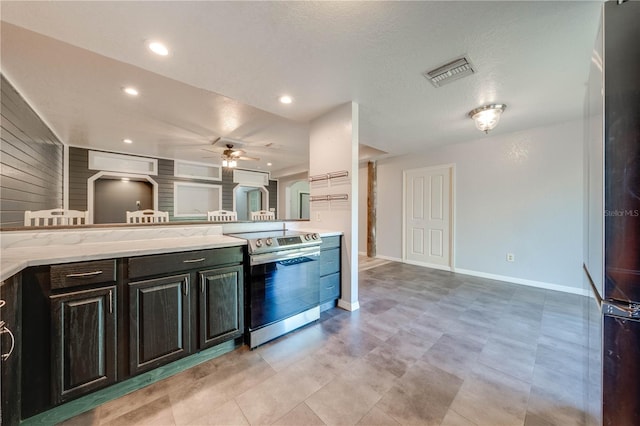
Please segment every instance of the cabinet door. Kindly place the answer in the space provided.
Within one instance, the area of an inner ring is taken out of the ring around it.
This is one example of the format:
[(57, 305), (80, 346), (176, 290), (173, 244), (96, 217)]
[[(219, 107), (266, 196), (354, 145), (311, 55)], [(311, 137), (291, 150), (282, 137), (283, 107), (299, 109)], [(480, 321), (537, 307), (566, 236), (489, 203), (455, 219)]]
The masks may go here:
[(52, 403), (58, 404), (105, 386), (116, 381), (116, 286), (110, 286), (101, 289), (73, 292), (51, 297), (52, 349)]
[(179, 275), (129, 283), (130, 341), (130, 355), (129, 362), (131, 374), (136, 374), (180, 358), (188, 354), (190, 350), (189, 340), (190, 328), (189, 319), (190, 313), (189, 294), (189, 274)]
[(236, 266), (199, 272), (200, 291), (199, 300), (199, 344), (201, 349), (215, 345), (224, 341), (238, 337), (244, 333), (243, 294), (243, 266)]
[(22, 288), (20, 275), (16, 275), (1, 283), (0, 284), (0, 391), (1, 401), (0, 405), (1, 423), (5, 425), (19, 425), (21, 416), (20, 405), (22, 397), (20, 372), (22, 367), (22, 346), (21, 301)]

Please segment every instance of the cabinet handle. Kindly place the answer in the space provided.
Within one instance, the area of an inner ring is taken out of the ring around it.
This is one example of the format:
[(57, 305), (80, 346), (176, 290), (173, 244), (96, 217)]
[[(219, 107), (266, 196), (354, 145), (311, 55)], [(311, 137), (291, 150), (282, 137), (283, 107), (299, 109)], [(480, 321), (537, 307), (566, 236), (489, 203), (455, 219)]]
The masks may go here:
[(84, 273), (77, 273), (67, 274), (66, 277), (69, 278), (86, 278), (96, 276), (101, 274), (104, 272), (101, 270), (97, 271), (96, 271)]
[(204, 294), (205, 292), (205, 280), (204, 276), (201, 275), (200, 280), (200, 285), (201, 293)]
[(183, 263), (195, 263), (204, 261), (206, 258), (204, 257), (202, 258), (194, 259), (184, 260)]
[(109, 290), (109, 313), (113, 313), (113, 291), (111, 290)]
[(189, 292), (189, 281), (188, 276), (183, 283), (183, 292), (185, 296), (188, 296)]
[(15, 339), (13, 334), (9, 328), (7, 328), (4, 321), (0, 321), (0, 334), (8, 333), (11, 339), (11, 346), (8, 352), (5, 354), (0, 355), (0, 359), (5, 362), (11, 355), (14, 349), (15, 345)]

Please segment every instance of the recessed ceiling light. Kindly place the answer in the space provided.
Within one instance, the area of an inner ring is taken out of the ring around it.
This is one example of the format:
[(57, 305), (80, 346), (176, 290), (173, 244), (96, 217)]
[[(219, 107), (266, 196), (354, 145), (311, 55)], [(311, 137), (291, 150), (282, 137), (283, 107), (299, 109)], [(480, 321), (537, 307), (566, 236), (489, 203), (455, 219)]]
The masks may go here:
[(148, 43), (148, 48), (153, 52), (158, 55), (162, 56), (166, 56), (170, 53), (168, 49), (163, 43), (155, 41), (153, 41)]
[(127, 94), (132, 96), (136, 96), (139, 94), (138, 90), (133, 87), (129, 87), (124, 87), (122, 90)]
[(129, 144), (131, 144), (133, 141), (130, 139), (123, 139), (123, 142)]
[(284, 104), (290, 104), (293, 102), (293, 98), (292, 97), (287, 95), (284, 95), (279, 98), (279, 101)]
[(266, 164), (268, 165), (266, 166), (272, 166), (272, 163), (270, 162)]

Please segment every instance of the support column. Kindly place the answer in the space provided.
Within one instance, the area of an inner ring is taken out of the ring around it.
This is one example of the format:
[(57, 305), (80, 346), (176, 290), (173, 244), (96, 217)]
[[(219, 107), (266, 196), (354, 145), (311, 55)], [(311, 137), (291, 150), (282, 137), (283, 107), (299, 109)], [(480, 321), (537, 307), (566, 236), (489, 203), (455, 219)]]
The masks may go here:
[(358, 103), (350, 102), (337, 107), (310, 123), (310, 153), (309, 176), (323, 175), (339, 172), (348, 172), (341, 177), (311, 182), (310, 187), (311, 196), (324, 196), (337, 195), (338, 199), (312, 202), (310, 207), (311, 211), (310, 226), (316, 229), (324, 229), (342, 232), (341, 287), (341, 295), (338, 306), (346, 310), (353, 311), (359, 309), (358, 294), (358, 157), (359, 150), (358, 135)]
[(368, 184), (367, 215), (367, 257), (376, 257), (376, 225), (377, 217), (376, 219), (377, 191), (377, 163), (374, 161), (368, 161)]

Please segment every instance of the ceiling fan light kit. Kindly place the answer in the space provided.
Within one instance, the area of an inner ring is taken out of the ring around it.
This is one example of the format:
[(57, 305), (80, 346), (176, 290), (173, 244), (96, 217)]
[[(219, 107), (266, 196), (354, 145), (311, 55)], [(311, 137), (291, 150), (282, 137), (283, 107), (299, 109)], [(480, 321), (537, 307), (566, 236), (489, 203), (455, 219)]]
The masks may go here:
[(237, 161), (232, 159), (227, 159), (223, 157), (222, 166), (225, 167), (229, 168), (233, 168), (237, 167)]
[(474, 109), (469, 112), (468, 116), (473, 119), (478, 130), (485, 132), (485, 134), (496, 127), (500, 119), (501, 115), (506, 108), (506, 104), (489, 104)]

